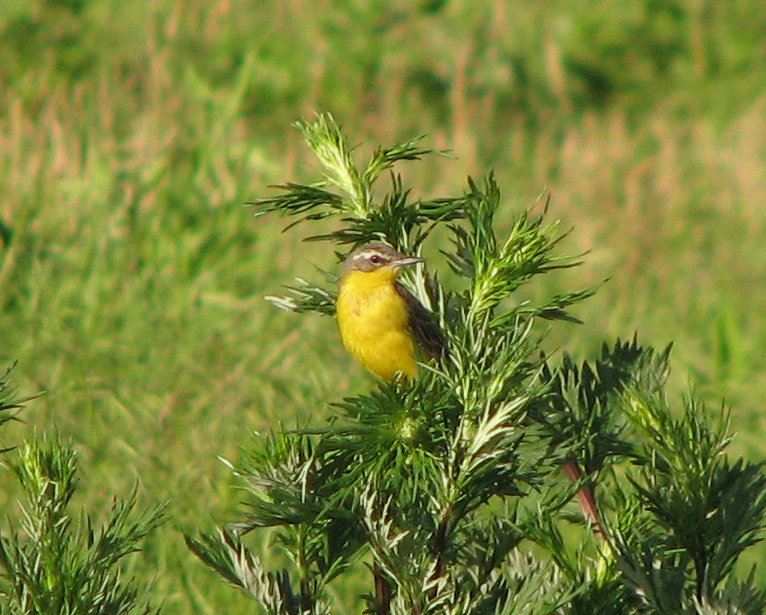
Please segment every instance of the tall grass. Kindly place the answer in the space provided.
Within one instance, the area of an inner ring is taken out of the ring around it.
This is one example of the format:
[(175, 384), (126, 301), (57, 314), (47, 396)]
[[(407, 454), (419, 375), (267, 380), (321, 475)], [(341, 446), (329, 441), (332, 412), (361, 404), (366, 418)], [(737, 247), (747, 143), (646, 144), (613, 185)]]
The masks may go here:
[[(549, 342), (582, 356), (610, 338), (639, 332), (651, 344), (675, 341), (676, 377), (682, 386), (690, 376), (712, 400), (724, 396), (734, 404), (735, 427), (752, 456), (763, 456), (764, 425), (760, 417), (766, 297), (760, 287), (766, 255), (762, 247), (766, 193), (766, 50), (760, 40), (766, 17), (755, 0), (725, 11), (719, 4), (676, 1), (583, 5), (555, 2), (540, 8), (521, 2), (372, 2), (154, 2), (7, 1), (0, 12), (0, 288), (0, 360), (21, 359), (15, 378), (22, 392), (49, 391), (24, 412), (26, 423), (5, 432), (6, 444), (54, 426), (76, 441), (85, 474), (84, 505), (127, 490), (138, 474), (146, 501), (168, 500), (177, 523), (203, 525), (237, 500), (218, 456), (233, 457), (250, 430), (324, 414), (326, 402), (362, 385), (366, 377), (342, 351), (331, 319), (296, 318), (276, 311), (261, 299), (295, 276), (315, 277), (314, 265), (331, 269), (335, 260), (324, 246), (300, 245), (275, 222), (253, 219), (243, 203), (268, 192), (266, 185), (296, 178), (310, 182), (317, 174), (289, 123), (315, 109), (332, 111), (361, 143), (378, 144), (426, 133), (426, 145), (450, 149), (454, 155), (403, 170), (426, 196), (460, 191), (466, 174), (479, 175), (494, 166), (510, 209), (532, 206), (542, 190), (551, 190), (553, 212), (575, 228), (564, 246), (570, 252), (589, 251), (585, 266), (571, 273), (579, 282), (611, 279), (579, 313), (586, 325), (554, 330)], [(145, 554), (167, 613), (244, 612), (249, 609), (190, 560), (174, 527), (163, 528)]]

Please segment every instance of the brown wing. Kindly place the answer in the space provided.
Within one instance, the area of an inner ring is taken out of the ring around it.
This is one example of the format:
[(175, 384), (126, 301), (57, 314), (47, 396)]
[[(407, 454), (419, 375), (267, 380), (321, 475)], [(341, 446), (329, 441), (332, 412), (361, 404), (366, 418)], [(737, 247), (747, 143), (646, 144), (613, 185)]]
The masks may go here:
[(395, 286), (397, 291), (406, 303), (409, 314), (409, 322), (412, 333), (417, 345), (422, 349), (429, 358), (437, 358), (443, 355), (447, 349), (446, 340), (432, 313), (408, 290), (396, 281)]

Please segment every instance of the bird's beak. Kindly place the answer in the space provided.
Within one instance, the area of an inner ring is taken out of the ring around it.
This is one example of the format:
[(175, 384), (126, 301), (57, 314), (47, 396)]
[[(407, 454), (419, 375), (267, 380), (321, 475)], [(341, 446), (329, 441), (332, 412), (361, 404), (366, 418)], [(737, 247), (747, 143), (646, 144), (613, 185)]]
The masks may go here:
[(425, 262), (425, 259), (420, 257), (414, 257), (404, 256), (399, 258), (392, 262), (393, 266), (398, 269), (403, 267)]

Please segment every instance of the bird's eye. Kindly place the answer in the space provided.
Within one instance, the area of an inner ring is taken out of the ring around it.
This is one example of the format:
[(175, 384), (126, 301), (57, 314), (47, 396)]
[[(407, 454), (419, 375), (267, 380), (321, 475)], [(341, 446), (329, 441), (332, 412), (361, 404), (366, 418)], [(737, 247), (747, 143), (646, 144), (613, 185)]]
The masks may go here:
[(381, 258), (379, 255), (375, 254), (370, 257), (370, 262), (373, 264), (378, 264), (381, 262)]

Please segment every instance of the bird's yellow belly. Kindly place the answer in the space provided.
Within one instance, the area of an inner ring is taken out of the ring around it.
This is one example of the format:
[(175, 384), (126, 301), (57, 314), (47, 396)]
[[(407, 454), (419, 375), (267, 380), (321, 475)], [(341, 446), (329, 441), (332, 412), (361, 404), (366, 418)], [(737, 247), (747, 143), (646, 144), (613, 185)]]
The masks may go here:
[(370, 371), (382, 379), (392, 380), (399, 371), (411, 379), (417, 376), (417, 363), (415, 357), (415, 350), (409, 326), (409, 316), (406, 305), (392, 283), (370, 288), (367, 284), (359, 285), (347, 279), (342, 285), (337, 304), (337, 317), (343, 343), (352, 355)]

